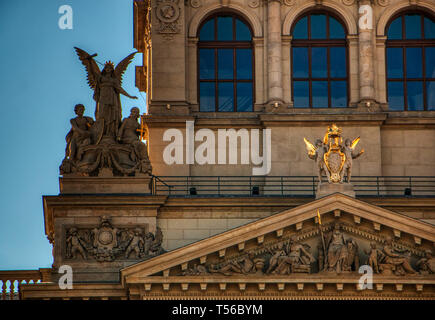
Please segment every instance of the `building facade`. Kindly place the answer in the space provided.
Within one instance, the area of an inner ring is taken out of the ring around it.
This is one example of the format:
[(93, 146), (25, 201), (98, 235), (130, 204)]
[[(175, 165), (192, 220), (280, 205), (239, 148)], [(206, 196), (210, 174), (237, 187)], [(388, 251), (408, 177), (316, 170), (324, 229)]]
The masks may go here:
[[(21, 299), (403, 299), (435, 299), (435, 293), (435, 159), (435, 4), (428, 0), (318, 0), (314, 1), (292, 0), (134, 0), (134, 46), (143, 56), (143, 66), (136, 66), (136, 86), (147, 95), (147, 113), (141, 116), (141, 132), (146, 141), (152, 173), (133, 171), (123, 174), (105, 167), (87, 175), (64, 171), (60, 179), (60, 195), (44, 197), (45, 232), (53, 246), (54, 263), (51, 274), (44, 270), (44, 281), (37, 284), (20, 284)], [(332, 172), (326, 156), (319, 161), (310, 161), (318, 149), (306, 150), (319, 136), (330, 149), (334, 142), (344, 150), (346, 137), (353, 141), (351, 152), (338, 170), (342, 172), (348, 167), (347, 180), (319, 182), (318, 171)], [(72, 266), (75, 286), (70, 290), (60, 290), (58, 269), (65, 265)], [(369, 266), (373, 276), (371, 289), (361, 287), (362, 266)], [(0, 280), (26, 280), (8, 274)], [(365, 150), (357, 155), (351, 153), (361, 146)], [(333, 189), (320, 194), (321, 186)]]

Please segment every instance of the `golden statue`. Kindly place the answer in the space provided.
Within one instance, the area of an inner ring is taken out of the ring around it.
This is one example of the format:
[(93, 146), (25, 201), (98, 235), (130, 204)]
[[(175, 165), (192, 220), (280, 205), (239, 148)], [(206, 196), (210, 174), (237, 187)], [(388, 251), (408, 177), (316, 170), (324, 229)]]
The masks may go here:
[(314, 145), (304, 137), (304, 140), (308, 153), (309, 158), (316, 161), (318, 169), (319, 184), (322, 184), (322, 173), (325, 172), (329, 183), (343, 183), (345, 171), (347, 176), (347, 182), (350, 183), (352, 164), (352, 160), (355, 159), (364, 153), (363, 148), (358, 154), (354, 153), (355, 148), (361, 138), (359, 137), (353, 140), (347, 139), (345, 140), (345, 144), (343, 146), (342, 130), (335, 123), (328, 127), (322, 142), (320, 139), (316, 140), (316, 144)]

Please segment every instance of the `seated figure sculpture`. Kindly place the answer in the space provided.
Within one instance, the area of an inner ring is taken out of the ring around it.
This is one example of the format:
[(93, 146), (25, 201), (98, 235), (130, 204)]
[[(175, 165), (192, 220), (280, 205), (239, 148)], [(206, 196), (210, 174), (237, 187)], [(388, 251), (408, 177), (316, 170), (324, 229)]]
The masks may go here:
[(73, 108), (77, 116), (70, 120), (71, 125), (71, 129), (67, 135), (65, 139), (66, 139), (67, 145), (65, 154), (68, 159), (75, 159), (76, 157), (80, 158), (80, 148), (91, 144), (91, 135), (90, 128), (94, 122), (92, 118), (83, 115), (85, 110), (84, 104), (78, 104)]

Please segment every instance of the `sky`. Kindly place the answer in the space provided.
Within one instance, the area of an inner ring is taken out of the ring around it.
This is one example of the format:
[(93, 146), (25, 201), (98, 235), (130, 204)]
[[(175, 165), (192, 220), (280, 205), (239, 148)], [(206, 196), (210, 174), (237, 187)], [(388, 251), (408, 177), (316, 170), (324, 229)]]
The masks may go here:
[[(0, 270), (25, 270), (52, 267), (52, 248), (45, 235), (42, 202), (42, 195), (59, 195), (59, 168), (65, 152), (65, 137), (70, 128), (69, 120), (74, 117), (74, 105), (81, 102), (86, 108), (85, 115), (94, 117), (95, 103), (92, 97), (93, 92), (87, 84), (85, 70), (75, 53), (73, 46), (81, 48), (91, 54), (99, 53), (95, 59), (103, 63), (110, 59), (116, 64), (129, 54), (136, 51), (133, 46), (133, 0), (0, 0), (0, 117), (3, 121), (0, 126)], [(134, 66), (142, 64), (142, 54), (137, 54), (123, 78), (123, 86), (129, 94), (139, 96), (138, 101), (121, 96), (124, 117), (128, 116), (131, 106), (137, 106), (145, 113), (145, 95), (135, 87)], [(59, 29), (59, 19), (64, 15), (57, 12), (62, 5), (69, 5), (73, 12), (73, 29)]]

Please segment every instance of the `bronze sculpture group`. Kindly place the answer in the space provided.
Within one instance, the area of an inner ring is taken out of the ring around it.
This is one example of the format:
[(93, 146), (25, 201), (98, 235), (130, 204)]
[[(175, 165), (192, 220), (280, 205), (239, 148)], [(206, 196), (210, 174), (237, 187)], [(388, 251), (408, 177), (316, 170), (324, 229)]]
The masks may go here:
[(137, 107), (131, 108), (131, 115), (121, 122), (122, 110), (120, 98), (121, 94), (133, 99), (138, 98), (130, 95), (122, 88), (122, 77), (127, 67), (134, 57), (135, 53), (130, 54), (115, 67), (111, 61), (105, 63), (103, 70), (100, 70), (93, 57), (97, 55), (90, 55), (82, 49), (75, 48), (78, 55), (87, 72), (88, 85), (95, 91), (93, 97), (96, 102), (95, 113), (95, 119), (83, 116), (85, 108), (82, 104), (76, 105), (74, 109), (77, 117), (71, 120), (71, 129), (66, 138), (67, 145), (64, 159), (60, 167), (61, 174), (74, 174), (94, 176), (101, 174), (106, 167), (111, 174), (119, 176), (130, 175), (151, 174), (151, 168), (146, 144), (140, 140), (140, 127), (138, 120), (140, 113)]

